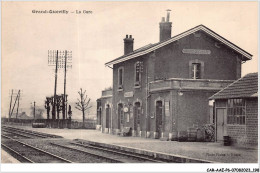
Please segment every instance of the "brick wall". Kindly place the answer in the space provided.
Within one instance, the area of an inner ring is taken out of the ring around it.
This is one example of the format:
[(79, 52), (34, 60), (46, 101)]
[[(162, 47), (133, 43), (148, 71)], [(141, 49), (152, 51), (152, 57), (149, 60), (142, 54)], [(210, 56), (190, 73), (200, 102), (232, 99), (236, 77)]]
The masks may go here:
[(244, 125), (227, 125), (227, 132), (228, 134), (231, 138), (232, 143), (236, 143), (241, 144), (245, 142), (246, 138), (246, 126)]
[[(216, 40), (210, 37), (206, 33), (202, 32), (200, 37), (195, 37), (194, 34), (189, 35), (179, 40), (161, 48), (155, 51), (155, 62), (154, 66), (155, 70), (155, 78), (189, 78), (189, 61), (197, 59), (198, 60), (204, 62), (204, 73), (203, 78), (206, 79), (234, 80), (239, 79), (241, 72), (241, 65), (239, 60), (237, 60), (238, 54), (237, 54), (229, 48), (223, 45), (218, 48), (215, 46)], [(181, 52), (184, 49), (210, 50), (210, 54), (190, 54)]]
[(228, 134), (231, 138), (232, 142), (241, 145), (254, 145), (258, 144), (258, 105), (257, 98), (253, 98), (255, 99), (247, 99), (246, 102), (246, 125), (227, 125), (227, 132)]
[(246, 122), (247, 130), (246, 128), (247, 142), (249, 144), (257, 144), (258, 142), (258, 102), (257, 98), (253, 99), (250, 99), (246, 100)]
[(210, 91), (183, 91), (181, 96), (177, 95), (178, 99), (177, 108), (177, 118), (178, 116), (177, 123), (177, 130), (180, 131), (186, 131), (189, 127), (193, 127), (196, 126), (200, 127), (206, 124), (210, 123), (210, 116), (209, 109), (208, 98), (216, 92)]

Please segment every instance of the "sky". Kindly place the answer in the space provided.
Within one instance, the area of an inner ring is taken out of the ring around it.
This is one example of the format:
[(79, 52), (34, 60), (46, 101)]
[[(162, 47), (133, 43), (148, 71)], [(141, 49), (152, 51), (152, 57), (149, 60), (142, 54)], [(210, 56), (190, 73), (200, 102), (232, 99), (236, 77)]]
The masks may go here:
[[(126, 34), (133, 35), (134, 39), (134, 50), (150, 43), (155, 43), (159, 41), (159, 23), (162, 17), (166, 17), (166, 9), (171, 9), (170, 21), (172, 22), (172, 36), (176, 35), (196, 26), (202, 24), (253, 55), (251, 60), (242, 65), (242, 76), (249, 73), (258, 71), (258, 6), (257, 2), (12, 2), (2, 2), (2, 91), (1, 96), (2, 108), (2, 112), (1, 116), (6, 116), (9, 110), (10, 94), (10, 89), (22, 89), (22, 94), (20, 104), (22, 109), (30, 106), (33, 101), (38, 105), (43, 106), (45, 97), (53, 95), (54, 91), (54, 68), (48, 66), (48, 50), (67, 50), (72, 51), (72, 68), (67, 71), (67, 85), (68, 101), (75, 102), (78, 97), (78, 92), (80, 88), (86, 91), (87, 95), (94, 101), (101, 96), (101, 91), (107, 87), (112, 86), (112, 69), (105, 67), (104, 63), (123, 55), (123, 40)], [(44, 14), (32, 13), (33, 10), (67, 10), (69, 14)], [(63, 93), (63, 82), (64, 74), (61, 70), (58, 74), (58, 79), (57, 94)], [(93, 12), (91, 13), (83, 13), (84, 10)], [(82, 12), (77, 15), (77, 10)]]

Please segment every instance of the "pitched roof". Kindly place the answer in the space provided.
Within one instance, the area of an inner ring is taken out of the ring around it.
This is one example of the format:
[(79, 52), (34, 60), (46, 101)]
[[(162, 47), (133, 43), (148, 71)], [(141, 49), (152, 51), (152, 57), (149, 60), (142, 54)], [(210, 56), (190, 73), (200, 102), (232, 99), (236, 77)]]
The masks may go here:
[(252, 59), (252, 55), (224, 38), (205, 26), (203, 25), (199, 25), (195, 27), (182, 33), (175, 36), (167, 40), (153, 44), (149, 44), (134, 51), (126, 55), (121, 56), (113, 60), (106, 63), (105, 65), (107, 66), (119, 63), (130, 59), (144, 55), (162, 47), (171, 43), (195, 32), (201, 30), (207, 33), (218, 40), (237, 52), (243, 55), (244, 61)]
[(258, 73), (250, 73), (245, 76), (239, 79), (233, 83), (229, 85), (225, 88), (215, 94), (208, 99), (219, 99), (238, 98), (243, 98), (254, 97), (258, 97)]

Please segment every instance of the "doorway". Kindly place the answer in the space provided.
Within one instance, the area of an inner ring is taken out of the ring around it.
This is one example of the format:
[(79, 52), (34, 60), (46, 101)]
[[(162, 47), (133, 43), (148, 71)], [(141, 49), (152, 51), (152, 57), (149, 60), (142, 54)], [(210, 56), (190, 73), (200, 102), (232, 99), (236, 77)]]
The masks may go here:
[(121, 129), (121, 124), (122, 126), (124, 122), (123, 119), (123, 112), (124, 114), (123, 109), (123, 104), (121, 103), (119, 104), (118, 105), (118, 129)]
[(141, 106), (140, 102), (135, 102), (134, 107), (134, 130), (137, 130), (138, 126), (140, 127), (140, 118), (141, 110)]
[(227, 113), (226, 109), (222, 108), (217, 108), (216, 113), (216, 118), (217, 122), (216, 120), (217, 130), (217, 141), (223, 141), (223, 136), (227, 134), (226, 131), (227, 133), (226, 129), (227, 131)]
[(111, 109), (109, 104), (107, 104), (106, 109), (106, 126), (104, 127), (109, 128), (110, 127), (109, 123), (110, 121), (110, 117)]
[(161, 138), (162, 130), (163, 130), (162, 127), (162, 116), (163, 112), (162, 101), (157, 101), (156, 104), (156, 125), (155, 129), (156, 127), (156, 132), (158, 132), (158, 138)]
[(97, 125), (101, 125), (101, 120), (102, 112), (102, 108), (100, 106), (97, 113)]

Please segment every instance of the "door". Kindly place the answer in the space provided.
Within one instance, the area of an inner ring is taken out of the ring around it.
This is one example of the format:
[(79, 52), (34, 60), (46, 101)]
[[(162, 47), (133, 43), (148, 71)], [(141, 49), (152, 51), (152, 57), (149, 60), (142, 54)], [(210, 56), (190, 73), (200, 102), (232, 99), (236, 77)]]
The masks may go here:
[(217, 141), (221, 141), (223, 140), (223, 136), (227, 134), (227, 130), (226, 132), (227, 128), (226, 126), (227, 124), (227, 116), (226, 109), (220, 108), (222, 109), (218, 108), (216, 112), (217, 126)]
[(100, 125), (101, 125), (101, 117), (102, 113), (101, 110), (101, 106), (98, 110), (97, 115), (98, 113), (97, 124)]
[(134, 106), (134, 130), (137, 130), (137, 127), (140, 126), (140, 119), (141, 109), (140, 102), (136, 102)]
[(111, 106), (107, 105), (106, 110), (106, 128), (109, 128), (109, 124), (110, 114), (110, 107)]
[(158, 132), (158, 138), (161, 138), (162, 128), (162, 116), (163, 110), (162, 105), (162, 101), (157, 101), (156, 104), (156, 132)]
[(119, 103), (121, 104), (118, 104), (118, 129), (121, 129), (121, 125), (123, 125), (123, 104)]

